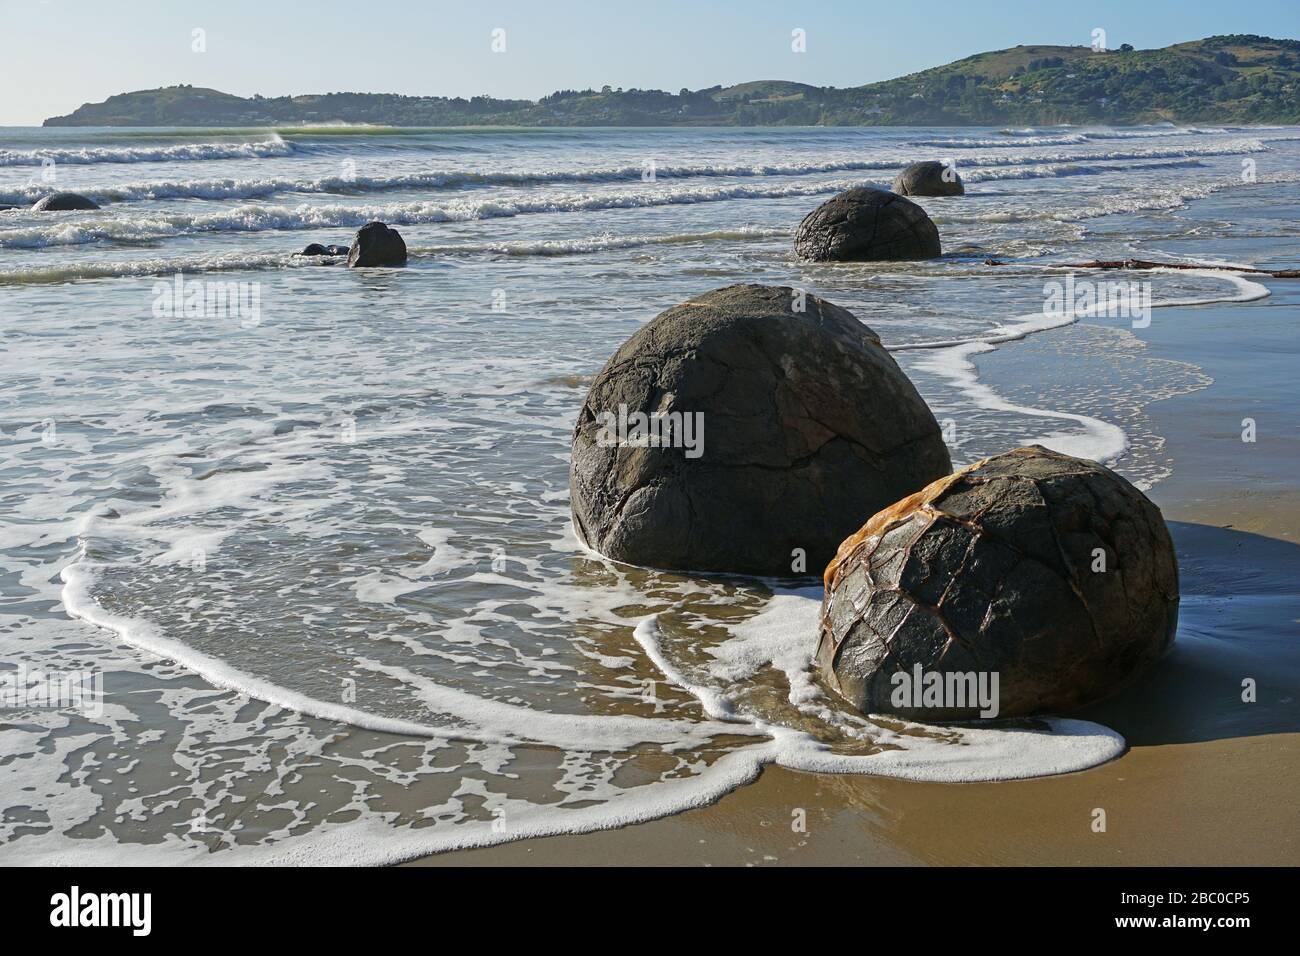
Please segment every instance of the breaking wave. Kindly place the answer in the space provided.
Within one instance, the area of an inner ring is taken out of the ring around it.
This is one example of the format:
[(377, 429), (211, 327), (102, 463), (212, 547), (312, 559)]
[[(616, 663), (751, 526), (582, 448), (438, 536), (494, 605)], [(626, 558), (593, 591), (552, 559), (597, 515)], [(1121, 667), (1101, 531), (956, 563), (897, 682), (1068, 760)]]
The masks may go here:
[(133, 163), (265, 158), (291, 155), (297, 151), (293, 145), (277, 138), (268, 141), (232, 144), (224, 143), (207, 143), (185, 144), (161, 147), (110, 147), (46, 148), (31, 150), (0, 150), (0, 166), (41, 166), (50, 161), (60, 164), (87, 165), (106, 163)]
[[(316, 194), (349, 194), (416, 189), (450, 190), (474, 187), (522, 187), (551, 184), (641, 182), (648, 169), (640, 164), (604, 168), (477, 172), (453, 170), (383, 176), (358, 176), (225, 178), (130, 182), (82, 189), (80, 193), (100, 203), (193, 198), (209, 200), (256, 199), (287, 193)], [(1256, 138), (1200, 147), (1094, 152), (973, 156), (960, 162), (959, 168), (1078, 164), (1134, 160), (1180, 159), (1264, 152), (1268, 147)], [(705, 164), (664, 165), (654, 168), (654, 179), (789, 177), (846, 172), (881, 172), (897, 170), (906, 163), (900, 159), (805, 163)], [(17, 204), (31, 203), (52, 191), (50, 185), (34, 182), (0, 191), (0, 203)]]

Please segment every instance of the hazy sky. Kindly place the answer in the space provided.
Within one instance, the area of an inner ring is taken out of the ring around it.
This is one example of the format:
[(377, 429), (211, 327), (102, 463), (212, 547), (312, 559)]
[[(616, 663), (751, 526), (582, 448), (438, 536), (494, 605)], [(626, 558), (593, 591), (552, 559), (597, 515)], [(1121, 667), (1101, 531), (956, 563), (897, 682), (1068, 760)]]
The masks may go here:
[[(415, 2), (408, 0), (218, 0), (206, 3), (158, 0), (0, 0), (0, 125), (30, 125), (120, 92), (184, 83), (242, 95), (348, 91), (467, 96), (478, 94), (534, 98), (561, 88), (637, 87), (676, 90), (759, 79), (790, 79), (822, 85), (851, 86), (909, 73), (977, 52), (1025, 43), (1089, 44), (1094, 27), (1104, 28), (1109, 47), (1126, 42), (1143, 49), (1220, 33), (1252, 33), (1300, 39), (1300, 3), (1295, 0), (1092, 0), (1088, 2), (904, 0), (735, 0), (709, 3), (704, 0), (477, 2)], [(806, 31), (806, 53), (791, 52), (791, 30)], [(492, 30), (505, 29), (505, 53), (492, 53)], [(193, 30), (205, 30), (206, 51), (194, 52)]]

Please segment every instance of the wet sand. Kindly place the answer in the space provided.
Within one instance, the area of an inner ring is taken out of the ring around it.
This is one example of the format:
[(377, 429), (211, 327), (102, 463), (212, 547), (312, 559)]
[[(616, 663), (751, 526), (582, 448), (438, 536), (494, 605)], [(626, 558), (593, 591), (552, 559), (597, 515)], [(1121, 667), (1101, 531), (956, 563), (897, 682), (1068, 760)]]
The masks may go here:
[[(1300, 283), (1276, 281), (1267, 300), (1239, 305), (1158, 310), (1151, 327), (1137, 333), (1154, 357), (1193, 362), (1216, 380), (1210, 387), (1151, 405), (1145, 412), (1167, 441), (1175, 472), (1150, 492), (1170, 523), (1180, 557), (1182, 600), (1178, 640), (1151, 675), (1117, 697), (1081, 714), (1124, 733), (1130, 749), (1116, 761), (1088, 771), (1050, 778), (1002, 783), (943, 785), (858, 776), (812, 775), (768, 766), (756, 782), (705, 808), (633, 827), (582, 835), (528, 840), (420, 859), (414, 865), (623, 865), (935, 864), (1300, 865), (1300, 612), (1300, 505), (1298, 408), (1296, 316), (1300, 315)], [(978, 361), (982, 379), (997, 388), (1005, 352), (992, 352)], [(1242, 680), (1257, 681), (1257, 701), (1242, 701)], [(1243, 418), (1255, 419), (1256, 442), (1242, 442)], [(1094, 831), (1097, 809), (1105, 811), (1105, 832)]]

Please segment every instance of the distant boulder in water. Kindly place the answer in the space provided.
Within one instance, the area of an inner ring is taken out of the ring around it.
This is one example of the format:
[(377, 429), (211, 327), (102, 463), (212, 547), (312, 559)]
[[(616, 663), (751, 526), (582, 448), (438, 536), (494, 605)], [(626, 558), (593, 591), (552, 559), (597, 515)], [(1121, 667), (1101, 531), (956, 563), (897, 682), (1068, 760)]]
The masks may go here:
[(891, 261), (931, 259), (941, 255), (939, 232), (923, 208), (898, 194), (873, 187), (856, 187), (836, 195), (811, 212), (798, 226), (794, 242), (796, 254), (802, 259), (814, 261)]
[(926, 161), (912, 164), (901, 171), (893, 181), (892, 190), (899, 195), (908, 196), (947, 196), (964, 195), (964, 185), (954, 167), (937, 161)]
[(398, 232), (382, 222), (375, 221), (366, 224), (359, 229), (348, 253), (347, 263), (349, 267), (392, 266), (404, 265), (407, 260), (407, 251), (405, 243)]
[(348, 256), (350, 251), (349, 247), (337, 245), (323, 245), (319, 243), (311, 243), (297, 255), (304, 256)]
[(87, 198), (78, 194), (67, 192), (61, 192), (49, 195), (39, 200), (31, 207), (33, 211), (63, 211), (86, 210), (98, 210), (100, 206)]

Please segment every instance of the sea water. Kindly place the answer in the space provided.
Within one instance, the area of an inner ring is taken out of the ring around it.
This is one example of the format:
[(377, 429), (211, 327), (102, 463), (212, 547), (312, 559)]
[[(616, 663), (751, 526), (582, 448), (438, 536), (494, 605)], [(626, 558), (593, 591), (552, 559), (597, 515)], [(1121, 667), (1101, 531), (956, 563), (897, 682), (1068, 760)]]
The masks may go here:
[[(26, 676), (93, 673), (103, 684), (98, 707), (16, 706), (0, 712), (0, 861), (386, 862), (438, 850), (622, 825), (706, 804), (753, 780), (763, 765), (941, 781), (1007, 779), (1085, 769), (1119, 754), (1124, 741), (1106, 727), (1067, 719), (942, 728), (854, 715), (822, 690), (809, 669), (820, 591), (788, 582), (669, 574), (615, 564), (582, 548), (570, 529), (567, 472), (570, 433), (587, 384), (621, 342), (662, 309), (715, 287), (740, 281), (797, 286), (850, 309), (881, 337), (934, 410), (958, 465), (1032, 441), (1108, 463), (1145, 489), (1175, 467), (1142, 408), (1210, 382), (1194, 365), (1148, 359), (1131, 331), (1089, 324), (1089, 307), (1049, 308), (1045, 263), (1178, 255), (1234, 227), (1193, 213), (1196, 200), (1227, 191), (1262, 210), (1300, 178), (1296, 129), (1159, 127), (1119, 129), (293, 130), (0, 129), (0, 204), (26, 205), (55, 189), (83, 193), (104, 207), (89, 213), (0, 212), (0, 581), (0, 666)], [(943, 235), (944, 257), (924, 263), (812, 265), (792, 258), (792, 229), (818, 202), (853, 184), (886, 185), (901, 165), (922, 158), (952, 162), (969, 187), (966, 197), (920, 199)], [(1195, 271), (1142, 274), (1157, 321), (1195, 303), (1257, 298), (1266, 291), (1247, 277)], [(292, 255), (310, 242), (345, 244), (371, 218), (399, 228), (412, 256), (406, 269), (354, 270)], [(994, 349), (1030, 355), (1013, 395), (981, 380), (978, 357)]]

